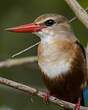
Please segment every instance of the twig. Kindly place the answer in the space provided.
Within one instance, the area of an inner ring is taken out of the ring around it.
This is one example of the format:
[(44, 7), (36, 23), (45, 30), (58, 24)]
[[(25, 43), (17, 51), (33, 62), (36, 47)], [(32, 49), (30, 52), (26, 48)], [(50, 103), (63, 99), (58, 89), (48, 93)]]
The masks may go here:
[(20, 55), (20, 54), (24, 53), (29, 50), (36, 46), (40, 43), (40, 41), (32, 45), (25, 49), (24, 49), (17, 53), (11, 56), (12, 58), (16, 58), (15, 57)]
[(16, 59), (18, 58), (14, 59), (9, 59), (5, 61), (0, 62), (0, 68), (5, 67), (10, 67), (20, 65), (27, 63), (32, 63), (36, 61), (37, 61), (37, 56), (33, 56), (31, 57), (20, 58)]
[[(36, 89), (29, 86), (23, 85), (25, 84), (18, 83), (14, 81), (9, 80), (5, 78), (0, 77), (0, 83), (2, 83), (3, 84), (11, 87), (25, 92), (35, 94), (35, 95), (41, 97), (42, 99), (45, 93), (41, 91), (39, 91)], [(73, 110), (75, 106), (74, 104), (61, 100), (56, 98), (52, 96), (50, 96), (49, 99), (49, 101), (60, 106), (61, 107), (65, 109)], [(81, 105), (80, 110), (88, 110), (88, 108), (86, 107), (82, 107)]]
[[(70, 20), (69, 21), (70, 23), (76, 20), (78, 18), (76, 16), (74, 17)], [(86, 8), (85, 11), (88, 11), (88, 8)]]
[(70, 7), (74, 12), (75, 14), (79, 19), (86, 27), (87, 29), (88, 27), (88, 15), (86, 11), (81, 7), (77, 1), (78, 0), (65, 0)]

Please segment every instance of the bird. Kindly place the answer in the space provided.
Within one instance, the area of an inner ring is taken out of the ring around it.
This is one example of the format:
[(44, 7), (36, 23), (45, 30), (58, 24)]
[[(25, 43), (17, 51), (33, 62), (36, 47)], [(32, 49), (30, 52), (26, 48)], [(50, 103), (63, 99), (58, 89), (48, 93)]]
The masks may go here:
[(44, 14), (36, 18), (33, 23), (24, 25), (18, 26), (11, 28), (9, 28), (5, 29), (12, 32), (27, 33), (32, 33), (38, 36), (40, 39), (41, 40), (39, 45), (38, 46), (38, 63), (41, 73), (42, 78), (47, 89), (48, 89), (49, 93), (47, 96), (52, 95), (60, 99), (76, 104), (76, 110), (79, 110), (80, 106), (80, 104), (84, 106), (85, 106), (86, 102), (87, 90), (87, 76), (88, 78), (87, 72), (87, 68), (86, 55), (85, 50), (80, 42), (76, 36), (68, 19), (65, 17), (59, 14), (51, 13), (46, 13), (48, 14)]

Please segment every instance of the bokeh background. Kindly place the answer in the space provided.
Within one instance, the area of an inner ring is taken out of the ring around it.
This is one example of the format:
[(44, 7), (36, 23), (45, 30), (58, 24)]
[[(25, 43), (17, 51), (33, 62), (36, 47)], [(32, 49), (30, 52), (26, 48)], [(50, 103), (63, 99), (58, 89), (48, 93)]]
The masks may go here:
[[(0, 1), (0, 62), (9, 58), (15, 53), (21, 50), (22, 49), (24, 49), (40, 40), (39, 38), (34, 35), (30, 34), (22, 34), (6, 32), (4, 29), (6, 28), (15, 26), (29, 23), (33, 21), (36, 17), (44, 13), (57, 13), (61, 14), (65, 16), (70, 20), (71, 18), (75, 16), (71, 9), (68, 6), (65, 2), (64, 0), (2, 0), (4, 1)], [(45, 105), (45, 104), (42, 99), (38, 98), (40, 97), (32, 96), (30, 95), (32, 94), (27, 94), (23, 92), (11, 88), (3, 85), (0, 85), (0, 110), (50, 110), (57, 110), (61, 109), (57, 106), (52, 104)], [(9, 68), (4, 68), (0, 69), (0, 76), (16, 81), (22, 83), (26, 84), (39, 89), (41, 88), (45, 88), (45, 87), (41, 79), (40, 72), (38, 67), (37, 62), (36, 63), (21, 65), (23, 66), (17, 66)], [(74, 31), (76, 35), (79, 39), (81, 43), (85, 46), (86, 46), (88, 39), (88, 31), (82, 23), (78, 20), (75, 21), (71, 23)], [(37, 46), (29, 51), (19, 56), (20, 57), (24, 57), (37, 55)], [(78, 0), (78, 1), (84, 8), (88, 7), (88, 0)], [(31, 102), (31, 96), (32, 98), (33, 102)]]

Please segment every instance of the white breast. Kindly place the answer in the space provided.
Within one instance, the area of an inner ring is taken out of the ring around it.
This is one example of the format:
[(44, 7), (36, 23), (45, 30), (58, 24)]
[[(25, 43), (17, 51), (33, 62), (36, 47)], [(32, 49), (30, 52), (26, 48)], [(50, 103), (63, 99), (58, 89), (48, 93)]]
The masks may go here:
[(49, 58), (46, 62), (45, 60), (46, 63), (43, 62), (41, 65), (39, 62), (39, 65), (41, 69), (44, 73), (45, 74), (52, 78), (53, 78), (61, 74), (63, 74), (69, 70), (71, 66), (71, 63), (70, 62), (66, 62), (65, 59), (61, 60), (62, 61), (58, 61), (55, 63), (51, 63), (53, 62), (49, 63)]

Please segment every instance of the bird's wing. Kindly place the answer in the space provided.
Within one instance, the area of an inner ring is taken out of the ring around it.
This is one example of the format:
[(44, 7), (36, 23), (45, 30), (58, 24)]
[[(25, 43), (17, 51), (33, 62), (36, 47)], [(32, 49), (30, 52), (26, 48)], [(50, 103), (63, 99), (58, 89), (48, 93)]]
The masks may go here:
[(81, 105), (84, 106), (86, 105), (87, 91), (87, 87), (85, 88), (84, 89), (82, 93), (81, 100)]
[(80, 48), (82, 52), (84, 58), (86, 61), (86, 53), (84, 48), (78, 40), (77, 39), (76, 43)]
[[(81, 100), (81, 105), (84, 106), (86, 105), (86, 101), (87, 93), (87, 87), (85, 87), (82, 93)], [(86, 56), (86, 52), (82, 45), (81, 45), (79, 41), (76, 41), (76, 43), (80, 48), (82, 52), (84, 58), (87, 63), (87, 59), (88, 60)], [(87, 69), (88, 69), (88, 68), (87, 67)], [(87, 79), (88, 79), (88, 78), (87, 77)]]

